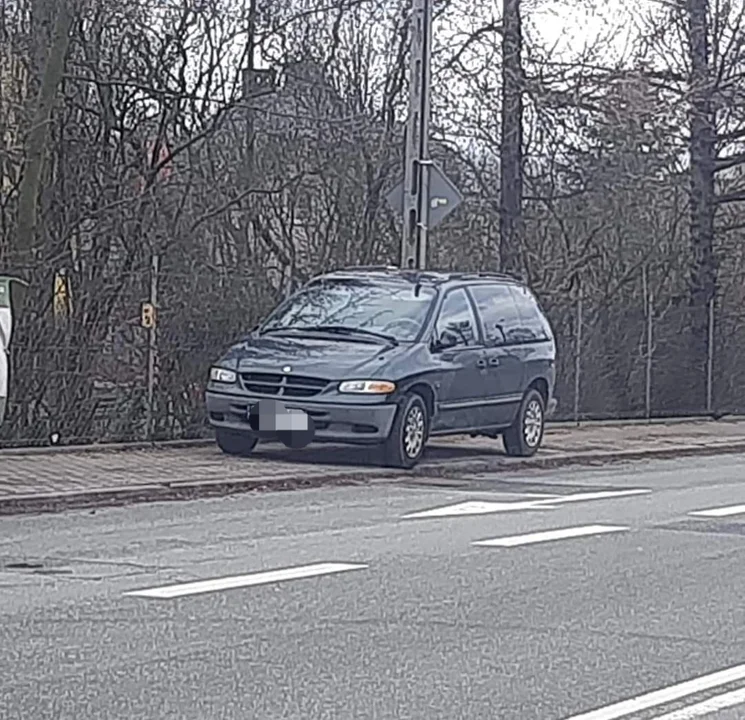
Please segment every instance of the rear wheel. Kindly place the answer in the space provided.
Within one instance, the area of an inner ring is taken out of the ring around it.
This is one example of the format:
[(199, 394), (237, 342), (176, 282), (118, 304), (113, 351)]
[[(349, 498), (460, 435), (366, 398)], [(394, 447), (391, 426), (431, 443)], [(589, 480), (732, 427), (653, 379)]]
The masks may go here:
[(429, 415), (425, 401), (421, 396), (415, 393), (408, 394), (399, 408), (389, 436), (384, 445), (384, 458), (386, 466), (407, 469), (413, 468), (419, 461), (423, 455), (429, 431)]
[(529, 457), (534, 455), (540, 447), (543, 438), (545, 423), (545, 402), (541, 393), (532, 387), (526, 393), (522, 401), (516, 418), (512, 426), (503, 433), (503, 441), (506, 452), (509, 456), (522, 457)]
[(258, 442), (258, 438), (252, 433), (223, 428), (218, 428), (216, 431), (216, 439), (218, 447), (226, 454), (233, 456), (246, 457), (250, 455)]

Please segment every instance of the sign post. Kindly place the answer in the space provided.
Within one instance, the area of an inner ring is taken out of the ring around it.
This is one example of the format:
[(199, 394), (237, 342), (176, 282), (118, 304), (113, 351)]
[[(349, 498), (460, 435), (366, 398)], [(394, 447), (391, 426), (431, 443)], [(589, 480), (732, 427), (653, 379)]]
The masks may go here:
[(9, 380), (10, 376), (9, 359), (9, 350), (12, 334), (15, 313), (17, 313), (22, 301), (22, 297), (27, 287), (27, 283), (17, 278), (0, 275), (0, 426), (5, 418), (9, 393)]
[(409, 110), (405, 142), (404, 179), (386, 196), (390, 205), (403, 215), (403, 229), (400, 254), (400, 266), (404, 269), (425, 269), (427, 261), (428, 233), (463, 201), (456, 187), (430, 159), (429, 146), (429, 129), (431, 108), (432, 8), (432, 0), (412, 0), (412, 13), (410, 25), (410, 54)]

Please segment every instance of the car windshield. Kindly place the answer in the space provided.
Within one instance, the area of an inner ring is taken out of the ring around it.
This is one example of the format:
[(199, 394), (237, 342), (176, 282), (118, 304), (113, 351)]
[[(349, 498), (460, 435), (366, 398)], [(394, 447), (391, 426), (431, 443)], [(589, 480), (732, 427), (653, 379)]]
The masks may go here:
[(267, 319), (259, 332), (296, 331), (319, 329), (354, 332), (358, 331), (369, 338), (379, 335), (383, 339), (388, 338), (406, 342), (415, 340), (421, 330), (435, 294), (432, 288), (406, 283), (377, 283), (356, 279), (345, 279), (315, 283), (292, 296)]

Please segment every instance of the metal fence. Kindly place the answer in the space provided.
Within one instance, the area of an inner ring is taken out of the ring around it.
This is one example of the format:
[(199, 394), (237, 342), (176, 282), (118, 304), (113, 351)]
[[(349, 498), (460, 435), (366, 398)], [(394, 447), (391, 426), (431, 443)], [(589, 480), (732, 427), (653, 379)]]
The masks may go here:
[[(208, 368), (224, 349), (252, 327), (286, 291), (263, 273), (203, 268), (200, 273), (145, 266), (123, 278), (114, 304), (100, 322), (95, 319), (96, 298), (74, 296), (72, 312), (57, 302), (50, 322), (38, 325), (36, 333), (20, 333), (11, 351), (12, 380), (10, 410), (0, 438), (0, 445), (45, 445), (52, 439), (64, 443), (192, 438), (206, 435), (203, 396)], [(587, 297), (543, 298), (558, 344), (557, 420), (667, 417), (738, 412), (745, 408), (745, 367), (740, 358), (740, 348), (745, 347), (745, 310), (731, 295), (717, 298), (709, 306), (705, 356), (693, 376), (689, 371), (691, 325), (694, 312), (663, 297), (652, 301), (632, 296), (604, 303)], [(147, 302), (155, 306), (157, 323), (146, 328)]]
[[(611, 305), (578, 297), (549, 311), (556, 333), (558, 348), (557, 419), (573, 421), (642, 418), (655, 418), (734, 414), (745, 410), (745, 368), (741, 361), (741, 348), (745, 347), (745, 313), (741, 306), (713, 298), (704, 312), (668, 301), (655, 304), (649, 298)], [(697, 348), (692, 347), (692, 327), (702, 327)]]

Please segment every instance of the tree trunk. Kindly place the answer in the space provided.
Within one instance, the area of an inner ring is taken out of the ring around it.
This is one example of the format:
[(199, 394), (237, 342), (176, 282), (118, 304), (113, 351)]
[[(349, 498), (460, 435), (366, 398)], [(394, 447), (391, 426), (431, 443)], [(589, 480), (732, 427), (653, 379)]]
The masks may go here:
[(522, 203), (523, 186), (522, 149), (522, 66), (521, 62), (522, 34), (520, 12), (520, 0), (504, 0), (503, 11), (502, 72), (502, 102), (500, 168), (500, 258), (502, 271), (519, 275), (523, 275), (523, 226)]
[(41, 82), (33, 114), (33, 121), (26, 140), (24, 169), (19, 189), (16, 245), (12, 254), (14, 260), (23, 276), (28, 277), (33, 265), (33, 253), (36, 243), (36, 230), (38, 210), (38, 202), (48, 135), (48, 127), (58, 88), (62, 78), (69, 42), (69, 37), (73, 18), (70, 10), (65, 2), (61, 2), (57, 13), (52, 41), (44, 66)]
[(711, 99), (713, 83), (709, 55), (708, 20), (708, 0), (687, 0), (688, 34), (691, 72), (690, 79), (691, 110), (690, 121), (690, 179), (691, 201), (690, 232), (692, 247), (692, 262), (689, 281), (689, 305), (691, 310), (689, 356), (690, 368), (689, 403), (691, 411), (702, 411), (706, 403), (706, 372), (708, 351), (708, 306), (716, 292), (716, 268), (714, 250), (715, 190), (714, 185), (716, 123)]

